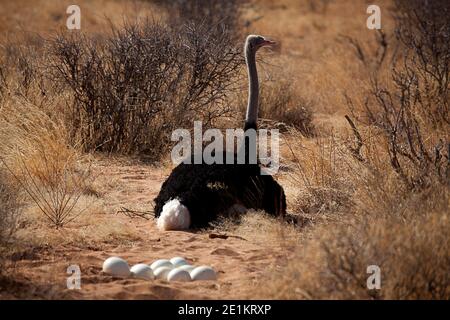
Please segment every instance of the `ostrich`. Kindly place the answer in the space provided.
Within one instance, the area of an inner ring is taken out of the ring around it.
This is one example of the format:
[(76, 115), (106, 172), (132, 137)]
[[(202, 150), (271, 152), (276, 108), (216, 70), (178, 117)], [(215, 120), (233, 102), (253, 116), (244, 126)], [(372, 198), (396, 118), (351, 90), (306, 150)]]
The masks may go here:
[[(231, 215), (241, 213), (248, 209), (261, 209), (273, 216), (286, 216), (286, 202), (283, 188), (270, 175), (261, 175), (259, 163), (250, 164), (248, 157), (250, 144), (247, 138), (244, 143), (246, 161), (242, 164), (237, 164), (237, 160), (233, 164), (192, 164), (180, 163), (171, 173), (162, 186), (159, 194), (154, 200), (158, 228), (164, 230), (177, 230), (206, 227), (209, 223), (221, 215), (227, 214)], [(257, 129), (259, 85), (256, 64), (256, 51), (262, 47), (271, 45), (275, 43), (258, 35), (249, 35), (246, 40), (244, 50), (249, 82), (248, 102), (244, 130)], [(236, 160), (237, 155), (233, 153), (232, 157)], [(224, 151), (223, 160), (228, 152)], [(193, 154), (191, 160), (195, 159)]]

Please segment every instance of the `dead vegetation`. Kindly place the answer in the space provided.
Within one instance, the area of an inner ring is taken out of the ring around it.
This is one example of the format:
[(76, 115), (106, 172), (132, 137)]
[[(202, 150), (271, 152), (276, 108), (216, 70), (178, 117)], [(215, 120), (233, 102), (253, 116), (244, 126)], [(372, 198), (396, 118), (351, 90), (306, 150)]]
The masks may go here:
[(16, 229), (16, 223), (18, 219), (21, 207), (21, 205), (18, 190), (12, 185), (10, 183), (6, 173), (5, 173), (3, 169), (0, 172), (0, 243), (4, 244), (4, 243), (8, 242)]
[[(297, 248), (296, 256), (284, 268), (273, 275), (273, 281), (266, 281), (260, 296), (281, 299), (447, 299), (450, 293), (448, 287), (449, 277), (446, 266), (449, 262), (448, 248), (449, 244), (448, 191), (442, 189), (434, 194), (421, 194), (403, 203), (403, 213), (398, 212), (398, 208), (391, 208), (391, 211), (373, 212), (363, 216), (353, 216), (334, 223), (331, 229), (329, 224), (314, 227), (308, 235), (308, 240), (303, 241), (302, 246)], [(370, 265), (377, 265), (381, 271), (381, 290), (368, 289), (366, 284), (369, 276), (367, 269)]]
[(2, 166), (13, 179), (14, 184), (23, 192), (27, 194), (31, 200), (52, 225), (60, 227), (76, 218), (84, 210), (78, 211), (76, 205), (92, 178), (88, 167), (80, 165), (80, 154), (68, 145), (64, 127), (62, 123), (48, 115), (41, 108), (22, 98), (16, 98), (4, 104), (0, 116), (0, 135), (1, 139), (0, 148), (2, 154), (1, 161)]
[(170, 134), (176, 128), (190, 127), (194, 117), (203, 119), (206, 127), (210, 126), (219, 118), (229, 115), (230, 111), (225, 102), (232, 91), (233, 81), (241, 62), (239, 53), (230, 41), (230, 37), (226, 29), (218, 37), (207, 25), (191, 23), (179, 26), (148, 21), (141, 25), (129, 25), (122, 30), (114, 29), (112, 36), (97, 37), (93, 39), (81, 36), (75, 37), (59, 36), (50, 43), (51, 61), (49, 67), (51, 71), (51, 80), (68, 87), (74, 99), (69, 111), (69, 120), (73, 136), (81, 140), (85, 150), (93, 150), (131, 154), (147, 154), (156, 160), (167, 151), (170, 144)]
[[(394, 39), (388, 39), (382, 31), (377, 37), (378, 48), (375, 55), (366, 54), (356, 40), (351, 42), (356, 49), (358, 59), (365, 65), (370, 78), (370, 88), (362, 107), (357, 108), (347, 95), (347, 100), (351, 111), (363, 125), (378, 128), (388, 144), (389, 160), (392, 168), (410, 189), (427, 189), (436, 180), (445, 185), (449, 185), (449, 156), (450, 148), (448, 132), (450, 128), (448, 100), (449, 96), (448, 87), (450, 49), (448, 40), (450, 35), (450, 25), (445, 17), (450, 8), (447, 3), (437, 1), (424, 7), (420, 0), (407, 5), (401, 1), (396, 2)], [(393, 68), (386, 80), (383, 76), (386, 72), (386, 63)], [(394, 48), (394, 40), (398, 42)]]
[(314, 136), (315, 132), (313, 118), (314, 102), (297, 95), (294, 91), (292, 83), (292, 79), (281, 79), (272, 75), (273, 79), (264, 83), (261, 88), (260, 115), (262, 122), (266, 121), (275, 122), (277, 127), (284, 133), (290, 127), (296, 129), (301, 132), (304, 136), (309, 137)]

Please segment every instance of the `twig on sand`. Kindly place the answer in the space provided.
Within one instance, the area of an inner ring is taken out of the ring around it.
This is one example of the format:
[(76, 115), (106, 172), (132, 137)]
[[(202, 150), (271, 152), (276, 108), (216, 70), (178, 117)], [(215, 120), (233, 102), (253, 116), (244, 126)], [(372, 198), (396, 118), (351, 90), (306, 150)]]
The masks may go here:
[(121, 207), (120, 210), (117, 211), (117, 214), (121, 213), (131, 218), (133, 218), (137, 217), (142, 218), (146, 220), (150, 220), (152, 218), (148, 216), (150, 215), (154, 216), (151, 211), (141, 211), (133, 210), (123, 207)]
[(221, 234), (214, 233), (210, 233), (209, 236), (210, 239), (218, 238), (223, 239), (229, 239), (227, 238), (231, 237), (239, 239), (246, 241), (248, 241), (248, 240), (242, 237), (233, 235)]

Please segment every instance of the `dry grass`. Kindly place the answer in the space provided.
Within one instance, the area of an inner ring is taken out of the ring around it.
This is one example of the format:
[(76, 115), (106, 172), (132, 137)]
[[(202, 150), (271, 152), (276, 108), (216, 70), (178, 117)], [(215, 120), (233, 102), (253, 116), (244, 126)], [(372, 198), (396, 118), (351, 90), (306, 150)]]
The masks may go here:
[[(448, 284), (450, 279), (447, 268), (450, 258), (448, 251), (449, 239), (448, 190), (443, 190), (434, 195), (426, 194), (410, 200), (404, 204), (406, 218), (393, 211), (343, 220), (333, 225), (316, 226), (308, 235), (309, 240), (304, 241), (297, 248), (295, 257), (280, 271), (273, 271), (271, 281), (266, 281), (262, 287), (262, 297), (280, 299), (432, 299), (448, 299), (450, 294)], [(369, 276), (366, 269), (370, 265), (378, 265), (381, 270), (381, 290), (367, 290), (366, 282)], [(427, 205), (417, 205), (424, 200)]]
[(284, 175), (283, 179), (286, 183), (288, 196), (288, 208), (291, 213), (300, 217), (303, 225), (321, 218), (339, 220), (341, 214), (346, 213), (353, 205), (352, 197), (355, 189), (354, 183), (355, 165), (354, 160), (347, 150), (345, 139), (335, 135), (320, 137), (307, 141), (299, 131), (291, 129), (285, 139), (286, 149), (285, 163), (289, 169)]
[(13, 186), (11, 184), (6, 173), (3, 169), (0, 173), (0, 245), (8, 242), (16, 229), (16, 224), (19, 217), (21, 206), (18, 190)]
[(238, 222), (234, 219), (224, 218), (211, 224), (215, 231), (229, 235), (241, 237), (248, 241), (261, 244), (269, 242), (275, 246), (287, 247), (297, 242), (297, 241), (301, 236), (293, 225), (289, 224), (282, 220), (272, 217), (261, 211), (248, 211), (245, 215), (241, 216)]
[(92, 178), (88, 165), (81, 162), (81, 156), (78, 151), (67, 144), (67, 134), (65, 128), (58, 118), (54, 118), (45, 112), (49, 110), (50, 106), (40, 107), (22, 98), (11, 98), (3, 103), (0, 115), (1, 128), (0, 133), (1, 139), (0, 148), (2, 156), (1, 161), (3, 165), (14, 179), (15, 184), (25, 193), (33, 203), (53, 226), (60, 227), (73, 220), (85, 210), (78, 210), (78, 201), (85, 191)]

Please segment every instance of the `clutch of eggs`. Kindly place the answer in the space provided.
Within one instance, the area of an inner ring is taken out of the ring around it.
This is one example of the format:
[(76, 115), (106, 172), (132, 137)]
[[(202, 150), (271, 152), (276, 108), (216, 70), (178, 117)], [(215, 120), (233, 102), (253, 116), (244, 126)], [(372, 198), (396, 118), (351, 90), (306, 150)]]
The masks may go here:
[(176, 257), (169, 259), (159, 259), (153, 262), (150, 266), (146, 264), (136, 264), (130, 268), (127, 262), (121, 258), (117, 257), (110, 257), (103, 262), (103, 272), (111, 275), (117, 277), (125, 278), (131, 276), (135, 278), (147, 280), (156, 279), (166, 280), (170, 282), (177, 281), (184, 282), (202, 280), (217, 280), (217, 275), (214, 269), (208, 266), (202, 266), (196, 267), (189, 264), (187, 260), (181, 257)]

